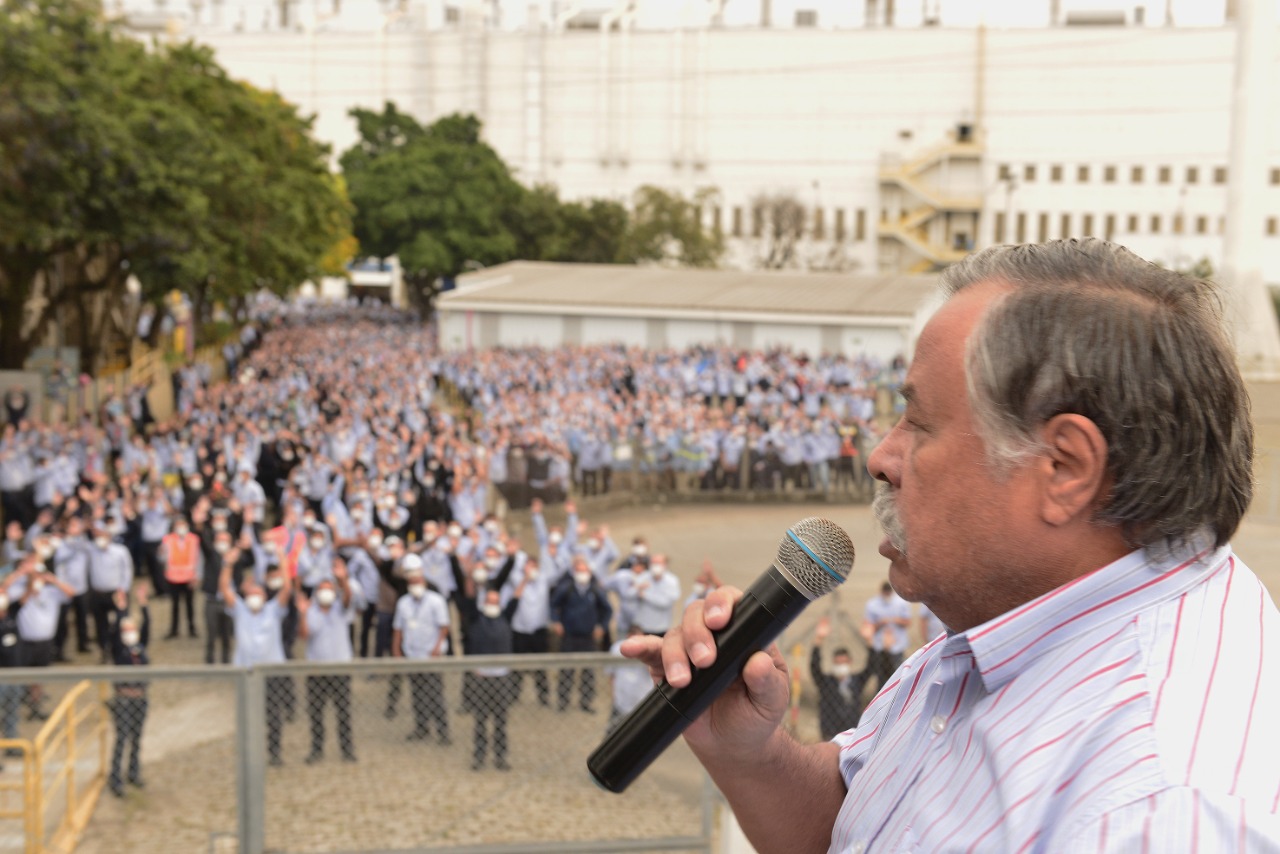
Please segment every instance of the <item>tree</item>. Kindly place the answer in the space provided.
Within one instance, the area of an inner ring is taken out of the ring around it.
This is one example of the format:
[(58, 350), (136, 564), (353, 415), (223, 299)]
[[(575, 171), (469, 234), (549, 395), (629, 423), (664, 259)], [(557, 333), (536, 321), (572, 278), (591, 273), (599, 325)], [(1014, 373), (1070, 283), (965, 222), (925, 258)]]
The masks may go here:
[(752, 236), (757, 239), (756, 264), (763, 269), (788, 269), (799, 265), (798, 247), (806, 232), (806, 209), (794, 193), (786, 192), (760, 193), (751, 198), (749, 205), (752, 221)]
[(381, 258), (398, 254), (412, 305), (427, 314), (441, 278), (455, 276), (474, 264), (487, 266), (515, 258), (521, 245), (538, 247), (542, 238), (531, 231), (520, 238), (511, 229), (512, 214), (524, 201), (523, 190), (494, 150), (481, 140), (481, 122), (473, 116), (450, 115), (425, 128), (388, 102), (381, 113), (360, 109), (352, 110), (361, 139), (339, 158), (355, 210), (355, 234), (364, 250)]
[(101, 20), (100, 7), (90, 0), (0, 0), (0, 220), (7, 225), (0, 233), (0, 367), (19, 368), (52, 321), (60, 319), (81, 351), (83, 369), (91, 371), (107, 342), (131, 335), (132, 325), (123, 313), (126, 278), (135, 273), (143, 285), (143, 298), (161, 307), (170, 288), (188, 290), (204, 315), (212, 299), (233, 300), (262, 285), (285, 291), (314, 273), (323, 254), (349, 231), (347, 205), (325, 163), (326, 150), (310, 138), (310, 123), (277, 97), (228, 79), (207, 49), (186, 45), (148, 51)]
[(685, 199), (680, 193), (667, 191), (651, 185), (644, 185), (637, 190), (633, 199), (632, 222), (624, 244), (622, 260), (632, 263), (649, 262), (677, 264), (692, 267), (714, 267), (723, 252), (723, 241), (721, 235), (704, 227), (702, 223), (702, 211), (716, 196), (715, 189), (698, 190), (691, 199)]

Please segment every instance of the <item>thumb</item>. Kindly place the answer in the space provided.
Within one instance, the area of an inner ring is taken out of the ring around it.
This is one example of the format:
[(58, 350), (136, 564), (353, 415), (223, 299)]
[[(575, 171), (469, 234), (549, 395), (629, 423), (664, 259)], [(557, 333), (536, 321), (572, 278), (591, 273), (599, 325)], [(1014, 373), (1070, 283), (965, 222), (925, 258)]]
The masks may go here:
[(790, 705), (790, 686), (784, 670), (778, 667), (772, 652), (776, 652), (776, 648), (771, 648), (771, 652), (759, 651), (753, 654), (747, 661), (742, 672), (742, 677), (751, 701), (758, 710), (762, 717), (774, 722), (781, 720)]

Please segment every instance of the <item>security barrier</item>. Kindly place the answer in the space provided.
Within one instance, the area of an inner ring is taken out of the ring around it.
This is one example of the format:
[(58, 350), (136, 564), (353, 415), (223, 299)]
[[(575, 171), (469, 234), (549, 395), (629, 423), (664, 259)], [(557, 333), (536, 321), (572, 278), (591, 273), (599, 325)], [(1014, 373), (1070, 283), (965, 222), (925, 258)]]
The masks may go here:
[[(146, 687), (121, 703), (121, 668), (60, 668), (0, 671), (0, 684), (75, 683), (22, 760), (27, 783), (0, 788), (0, 851), (75, 851), (91, 854), (128, 850), (278, 852), (434, 851), (511, 852), (710, 851), (713, 826), (713, 788), (685, 747), (674, 747), (622, 796), (606, 793), (592, 783), (584, 762), (606, 731), (612, 709), (611, 676), (640, 674), (635, 663), (600, 653), (358, 661), (331, 664), (296, 662), (245, 669), (228, 667), (150, 667), (128, 676)], [(13, 847), (7, 821), (17, 828), (20, 813), (28, 842)], [(130, 768), (133, 734), (140, 736), (139, 767)]]

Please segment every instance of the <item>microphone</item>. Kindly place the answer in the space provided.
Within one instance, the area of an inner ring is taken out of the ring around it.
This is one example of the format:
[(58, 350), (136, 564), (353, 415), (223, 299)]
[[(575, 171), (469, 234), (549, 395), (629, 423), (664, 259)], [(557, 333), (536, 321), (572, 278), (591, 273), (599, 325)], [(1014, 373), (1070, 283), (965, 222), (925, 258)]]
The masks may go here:
[(845, 530), (825, 519), (810, 516), (789, 528), (779, 545), (774, 564), (743, 593), (726, 626), (714, 633), (717, 657), (708, 668), (693, 668), (691, 682), (683, 688), (673, 688), (663, 679), (589, 756), (587, 766), (595, 781), (608, 792), (621, 793), (738, 677), (747, 658), (771, 644), (810, 601), (828, 593), (845, 580), (854, 558), (854, 546)]

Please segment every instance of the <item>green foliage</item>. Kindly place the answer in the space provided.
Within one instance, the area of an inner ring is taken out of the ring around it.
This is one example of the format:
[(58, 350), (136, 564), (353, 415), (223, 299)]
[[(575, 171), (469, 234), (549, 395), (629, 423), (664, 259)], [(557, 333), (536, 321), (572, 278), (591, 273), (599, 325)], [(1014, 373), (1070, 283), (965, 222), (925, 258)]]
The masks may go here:
[(526, 188), (517, 182), (495, 151), (482, 140), (480, 123), (474, 116), (450, 115), (426, 127), (388, 101), (382, 111), (351, 110), (361, 139), (339, 158), (355, 210), (354, 229), (362, 250), (376, 257), (399, 256), (413, 303), (428, 311), (439, 278), (456, 275), (476, 265), (486, 266), (516, 259), (595, 263), (677, 263), (692, 266), (714, 266), (722, 251), (721, 238), (701, 227), (700, 212), (711, 196), (707, 190), (690, 199), (651, 186), (636, 192), (633, 215), (619, 202), (596, 199), (580, 202), (562, 202), (553, 186)]
[[(142, 283), (144, 299), (157, 303), (173, 287), (189, 292), (201, 314), (215, 300), (233, 301), (263, 286), (282, 293), (319, 271), (321, 258), (350, 233), (350, 210), (337, 180), (326, 168), (327, 149), (312, 139), (310, 123), (277, 96), (229, 79), (207, 49), (189, 44), (148, 50), (103, 21), (99, 5), (91, 0), (0, 0), (0, 223), (0, 365), (17, 366), (59, 311), (71, 310), (88, 370), (110, 327), (106, 307), (120, 304), (126, 275), (134, 272)], [(18, 327), (42, 273), (50, 283), (41, 313), (22, 328)]]

